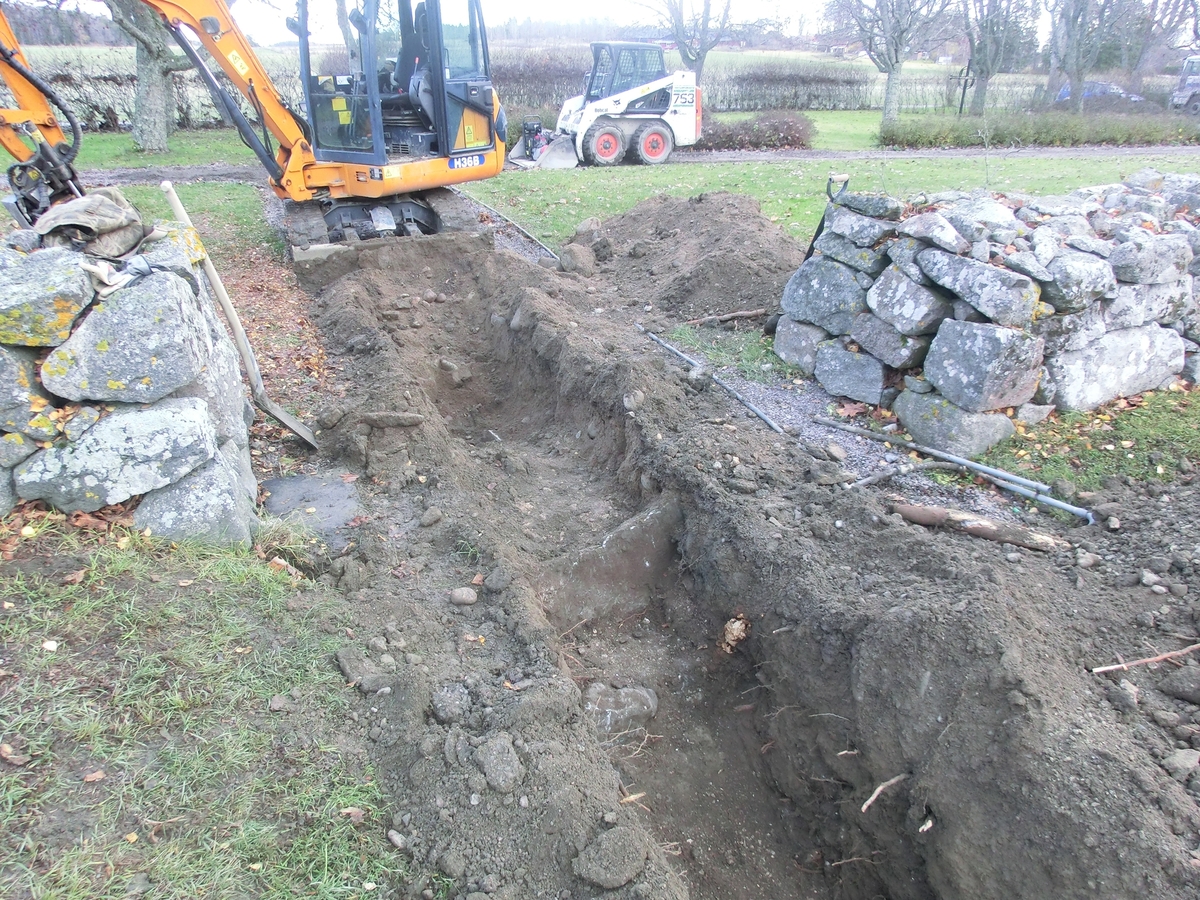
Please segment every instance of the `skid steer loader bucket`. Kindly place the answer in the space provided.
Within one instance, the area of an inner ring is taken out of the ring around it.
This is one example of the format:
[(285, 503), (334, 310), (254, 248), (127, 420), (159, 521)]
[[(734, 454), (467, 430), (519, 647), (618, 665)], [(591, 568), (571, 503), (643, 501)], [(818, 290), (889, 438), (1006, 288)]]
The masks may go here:
[(552, 140), (537, 156), (536, 167), (546, 169), (563, 169), (576, 167), (579, 163), (576, 151), (574, 138), (568, 135), (563, 135)]

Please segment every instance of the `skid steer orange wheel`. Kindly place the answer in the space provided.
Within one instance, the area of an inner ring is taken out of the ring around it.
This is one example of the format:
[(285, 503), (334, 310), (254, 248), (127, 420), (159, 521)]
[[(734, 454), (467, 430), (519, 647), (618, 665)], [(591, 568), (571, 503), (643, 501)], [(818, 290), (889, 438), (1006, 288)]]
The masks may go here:
[(640, 127), (635, 134), (633, 148), (637, 155), (637, 159), (643, 164), (650, 165), (661, 164), (667, 160), (673, 149), (673, 136), (668, 127), (661, 123), (651, 122)]
[(587, 162), (600, 166), (611, 166), (619, 163), (627, 148), (624, 134), (615, 125), (597, 124), (589, 128), (585, 135), (584, 146), (584, 154)]

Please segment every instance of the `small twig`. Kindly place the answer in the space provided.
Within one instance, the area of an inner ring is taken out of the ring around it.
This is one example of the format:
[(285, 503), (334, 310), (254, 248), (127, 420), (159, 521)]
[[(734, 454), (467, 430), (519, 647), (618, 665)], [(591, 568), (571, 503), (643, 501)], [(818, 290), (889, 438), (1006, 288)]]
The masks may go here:
[(854, 749), (840, 751), (836, 754), (838, 757), (853, 756), (858, 755), (859, 751)]
[(877, 787), (875, 789), (865, 803), (861, 806), (861, 812), (866, 813), (871, 806), (885, 790), (901, 782), (907, 778), (907, 774), (903, 773), (884, 782)]
[(789, 632), (794, 630), (795, 626), (791, 625), (787, 625), (773, 630), (771, 633), (774, 634)]
[(1091, 669), (1091, 674), (1101, 674), (1114, 671), (1124, 671), (1135, 666), (1146, 665), (1180, 657), (1200, 649), (1200, 642), (1179, 650), (1170, 652), (1151, 657), (1136, 660), (1128, 663), (1122, 662), (1118, 664), (1099, 667)]
[(873, 860), (863, 857), (853, 857), (834, 862), (828, 863), (828, 867), (832, 868), (855, 862), (865, 862), (873, 865), (877, 864)]
[(738, 311), (720, 315), (713, 315), (685, 321), (685, 325), (701, 325), (718, 324), (737, 319), (754, 318), (764, 317), (767, 313), (767, 308), (758, 308), (760, 309)]
[(832, 713), (819, 713), (817, 714), (810, 714), (809, 718), (826, 717), (831, 717), (838, 718), (844, 721), (851, 721), (848, 719), (840, 715)]

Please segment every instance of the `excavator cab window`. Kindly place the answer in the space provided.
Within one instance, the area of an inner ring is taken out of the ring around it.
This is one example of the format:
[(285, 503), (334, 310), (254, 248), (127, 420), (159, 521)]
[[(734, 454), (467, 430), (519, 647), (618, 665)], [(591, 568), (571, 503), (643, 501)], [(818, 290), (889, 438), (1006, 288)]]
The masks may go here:
[(374, 59), (375, 49), (373, 22), (376, 3), (372, 0), (354, 4), (345, 19), (337, 23), (336, 40), (325, 30), (320, 44), (310, 41), (313, 28), (309, 21), (309, 4), (304, 0), (299, 1), (302, 67), (314, 140), (319, 157), (352, 161), (363, 154), (375, 155), (375, 133), (377, 129), (373, 110), (378, 108), (378, 85), (364, 73), (375, 71)]

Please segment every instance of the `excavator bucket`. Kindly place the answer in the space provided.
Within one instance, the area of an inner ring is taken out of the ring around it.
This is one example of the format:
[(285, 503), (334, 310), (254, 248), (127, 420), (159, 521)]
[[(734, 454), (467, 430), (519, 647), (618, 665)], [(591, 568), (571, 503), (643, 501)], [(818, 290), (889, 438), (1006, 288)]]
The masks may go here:
[(574, 138), (568, 135), (563, 135), (552, 140), (540, 154), (537, 158), (536, 167), (546, 169), (564, 169), (576, 167), (579, 163), (576, 152)]

